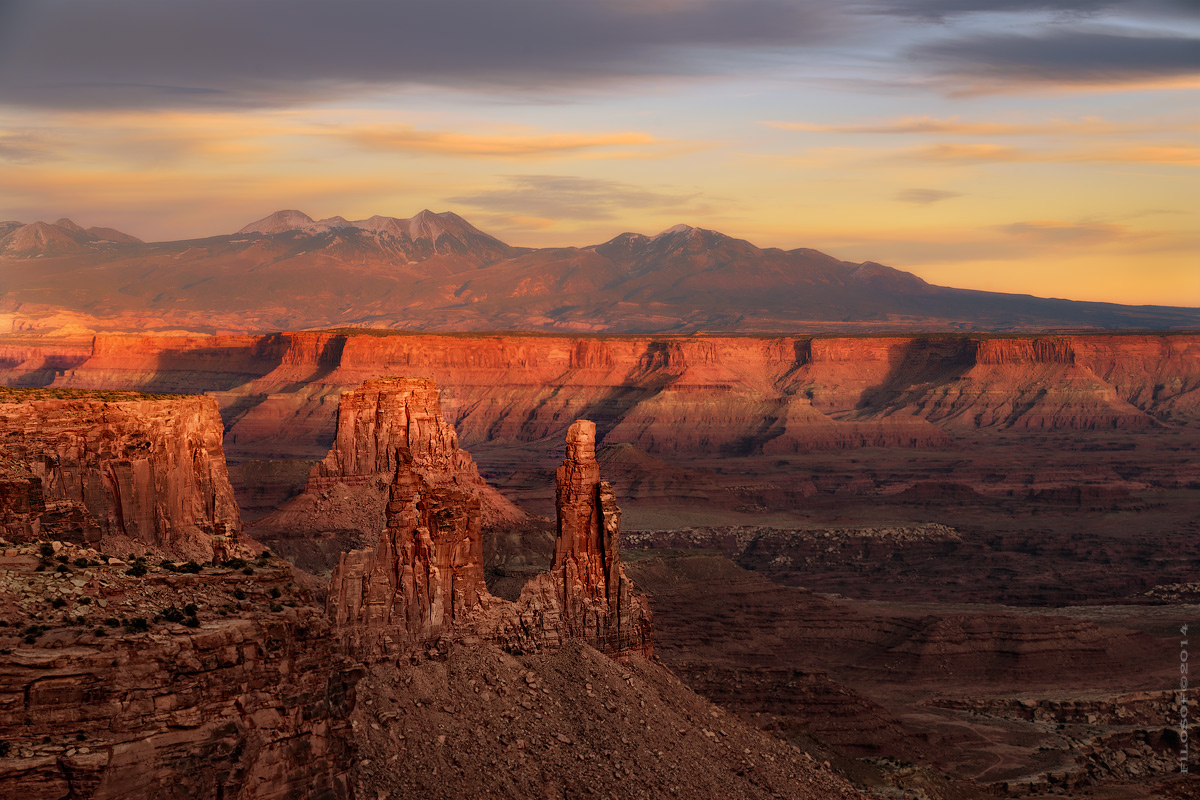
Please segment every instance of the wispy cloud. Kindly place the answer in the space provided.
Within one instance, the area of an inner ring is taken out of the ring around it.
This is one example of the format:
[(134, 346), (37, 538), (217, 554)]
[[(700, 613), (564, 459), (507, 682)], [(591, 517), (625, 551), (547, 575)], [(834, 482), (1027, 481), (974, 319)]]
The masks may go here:
[(349, 141), (369, 148), (392, 152), (420, 153), (455, 156), (524, 159), (539, 158), (601, 150), (629, 152), (647, 146), (667, 144), (647, 133), (627, 132), (587, 134), (583, 133), (565, 134), (477, 135), (447, 131), (423, 130), (410, 126), (370, 126), (346, 130), (342, 135)]
[(958, 192), (926, 188), (909, 188), (897, 192), (894, 197), (897, 201), (917, 205), (928, 205), (949, 199), (963, 196)]
[(703, 213), (706, 209), (699, 192), (682, 193), (650, 190), (633, 184), (572, 176), (538, 175), (508, 175), (508, 186), (449, 198), (450, 202), (491, 211), (549, 219), (584, 220), (614, 219), (630, 209), (648, 210), (660, 213)]
[(953, 163), (970, 164), (1033, 162), (1050, 163), (1134, 163), (1191, 166), (1200, 165), (1200, 145), (1187, 143), (1171, 144), (1132, 144), (1103, 148), (1066, 149), (1054, 150), (1016, 147), (986, 143), (942, 143), (896, 151), (883, 157), (885, 161), (894, 162), (923, 161), (933, 163)]
[(1158, 133), (1176, 131), (1200, 131), (1200, 123), (1116, 123), (1097, 117), (1088, 117), (1075, 120), (1055, 119), (1034, 123), (1014, 123), (980, 120), (964, 120), (956, 116), (942, 118), (927, 116), (908, 116), (899, 118), (858, 123), (838, 124), (824, 124), (804, 122), (771, 121), (762, 123), (776, 129), (788, 131), (845, 134), (939, 135), (974, 136), (1110, 135), (1151, 132)]

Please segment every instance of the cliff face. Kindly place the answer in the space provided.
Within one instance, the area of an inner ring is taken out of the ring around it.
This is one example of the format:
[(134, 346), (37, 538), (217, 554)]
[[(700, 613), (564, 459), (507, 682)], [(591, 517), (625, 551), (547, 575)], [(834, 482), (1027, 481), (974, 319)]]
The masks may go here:
[(341, 551), (372, 544), (389, 519), (385, 509), (390, 493), (395, 500), (397, 475), (411, 475), (420, 477), (422, 494), (434, 487), (474, 499), (475, 513), (484, 524), (499, 524), (523, 519), (523, 513), (483, 481), (471, 457), (458, 446), (458, 436), (442, 415), (437, 386), (429, 379), (389, 378), (367, 381), (362, 387), (342, 394), (338, 408), (337, 434), (328, 455), (311, 470), (305, 490), (273, 513), (252, 523), (255, 537), (278, 548), (305, 568), (319, 573), (333, 568)]
[[(0, 555), (0, 610), (6, 619), (24, 619), (31, 626), (0, 628), (5, 667), (0, 674), (0, 738), (8, 750), (0, 760), (0, 784), (6, 797), (43, 798), (228, 798), (264, 800), (348, 798), (351, 758), (348, 716), (353, 706), (354, 675), (333, 647), (326, 618), (291, 579), (291, 568), (279, 560), (255, 563), (247, 576), (242, 569), (206, 567), (196, 574), (170, 571), (148, 562), (142, 574), (131, 575), (129, 565), (84, 546), (55, 542), (49, 559), (34, 545), (7, 545)], [(58, 565), (60, 557), (67, 572), (39, 569), (43, 561)]]
[(570, 639), (582, 640), (609, 654), (639, 652), (648, 655), (652, 650), (650, 613), (645, 599), (635, 593), (620, 564), (618, 544), (620, 513), (609, 485), (600, 482), (594, 452), (595, 426), (580, 420), (569, 429), (567, 458), (558, 474), (558, 532), (555, 561), (549, 572), (530, 580), (515, 603), (492, 597), (484, 584), (479, 501), (467, 493), (430, 484), (410, 460), (399, 460), (387, 508), (387, 525), (376, 548), (342, 553), (330, 581), (327, 609), (350, 651), (365, 660), (385, 658), (443, 639), (484, 637), (515, 653), (557, 648)]
[(584, 416), (597, 422), (601, 442), (629, 442), (655, 455), (787, 453), (868, 446), (935, 446), (978, 430), (1134, 429), (1159, 423), (1200, 426), (1200, 335), (1180, 334), (981, 337), (950, 335), (935, 337), (578, 337), (574, 336), (290, 333), (259, 337), (97, 337), (91, 357), (55, 379), (55, 385), (164, 391), (184, 387), (213, 391), (229, 424), (227, 447), (240, 458), (323, 457), (334, 438), (339, 394), (386, 373), (436, 378), (446, 413), (466, 444), (535, 442), (563, 436), (570, 421)]
[(0, 429), (5, 434), (0, 450), (4, 475), (0, 477), (0, 517), (8, 537), (22, 542), (43, 536), (99, 545), (113, 552), (149, 551), (206, 561), (214, 557), (214, 542), (219, 549), (231, 547), (241, 531), (240, 518), (228, 477), (222, 445), (222, 427), (215, 399), (200, 397), (148, 398), (127, 394), (48, 396), (65, 394), (16, 390), (0, 393)]

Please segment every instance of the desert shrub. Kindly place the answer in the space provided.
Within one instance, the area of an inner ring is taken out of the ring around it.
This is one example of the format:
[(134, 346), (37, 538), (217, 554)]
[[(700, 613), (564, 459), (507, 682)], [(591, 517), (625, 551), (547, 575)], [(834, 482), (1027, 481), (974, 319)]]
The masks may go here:
[(242, 570), (244, 575), (253, 575), (254, 571), (253, 567), (248, 566)]
[(244, 559), (235, 557), (224, 562), (223, 566), (234, 569), (240, 569), (245, 567), (247, 563)]
[(125, 627), (126, 632), (144, 632), (149, 630), (149, 624), (147, 618), (137, 617), (129, 620)]
[(54, 556), (54, 550), (52, 544), (48, 542), (42, 542), (39, 549), (41, 557), (48, 559)]
[(79, 598), (78, 603), (81, 605), (89, 605), (93, 602), (91, 597), (86, 595)]
[(137, 561), (127, 570), (125, 574), (135, 577), (141, 577), (147, 574), (148, 569), (144, 562), (140, 561)]
[(246, 599), (246, 595), (245, 591), (240, 588), (236, 588), (233, 592), (234, 598), (240, 601)]
[(51, 602), (51, 606), (55, 609), (59, 609), (64, 607), (67, 605), (67, 601), (61, 597), (57, 597)]
[(62, 573), (69, 573), (71, 569), (64, 564), (60, 564), (56, 569), (57, 572)]
[(88, 558), (80, 557), (75, 559), (73, 563), (77, 567), (82, 568), (86, 567), (90, 565)]
[(179, 623), (183, 621), (184, 615), (180, 610), (173, 606), (170, 606), (163, 611), (161, 616), (168, 622), (175, 623)]
[(198, 627), (200, 623), (197, 617), (191, 616), (185, 619), (183, 624), (188, 627), (193, 628)]
[(178, 569), (173, 560), (163, 559), (159, 564), (159, 568), (169, 571), (174, 572)]
[(273, 587), (270, 591), (270, 596), (275, 599), (281, 598), (281, 593), (278, 587)]
[(202, 566), (194, 561), (189, 560), (189, 561), (179, 566), (178, 571), (182, 573), (191, 574), (198, 574), (203, 570)]
[(273, 612), (280, 612), (283, 610), (283, 606), (278, 603), (272, 602), (270, 605), (270, 610)]

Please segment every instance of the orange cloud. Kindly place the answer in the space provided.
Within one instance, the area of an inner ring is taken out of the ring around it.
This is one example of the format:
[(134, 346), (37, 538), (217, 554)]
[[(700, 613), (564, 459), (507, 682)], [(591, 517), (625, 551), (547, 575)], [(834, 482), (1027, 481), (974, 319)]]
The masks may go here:
[(663, 144), (664, 141), (641, 132), (625, 132), (601, 134), (472, 135), (446, 131), (424, 130), (405, 125), (363, 127), (346, 130), (341, 134), (345, 139), (363, 146), (382, 150), (467, 157), (536, 158), (598, 150)]

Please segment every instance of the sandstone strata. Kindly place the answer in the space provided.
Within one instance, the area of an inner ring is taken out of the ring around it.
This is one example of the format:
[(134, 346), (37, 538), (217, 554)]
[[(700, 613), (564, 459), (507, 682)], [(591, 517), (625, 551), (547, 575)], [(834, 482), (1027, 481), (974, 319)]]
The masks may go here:
[(42, 537), (93, 544), (117, 551), (150, 551), (207, 561), (234, 548), (242, 527), (226, 468), (222, 444), (222, 426), (215, 400), (201, 397), (148, 397), (125, 393), (94, 394), (38, 390), (7, 390), (0, 394), (0, 430), (6, 435), (0, 447), (0, 517), (7, 537), (20, 542)]
[(324, 457), (334, 437), (339, 394), (388, 372), (437, 379), (447, 415), (467, 445), (550, 441), (563, 435), (570, 420), (583, 417), (597, 421), (602, 442), (629, 442), (655, 455), (788, 453), (873, 446), (931, 446), (975, 431), (1144, 429), (1158, 422), (1195, 426), (1200, 420), (1200, 337), (1190, 334), (893, 337), (729, 336), (584, 337), (560, 335), (363, 335), (310, 332), (249, 336), (175, 337), (97, 335), (90, 356), (57, 375), (37, 371), (38, 358), (24, 350), (25, 372), (15, 363), (5, 380), (53, 380), (55, 386), (215, 392), (230, 425), (228, 447), (239, 458)]
[(151, 560), (137, 568), (78, 544), (0, 545), (0, 615), (23, 626), (0, 627), (0, 743), (0, 796), (36, 800), (55, 798), (145, 799), (332, 800), (348, 797), (351, 760), (349, 721), (355, 676), (334, 648), (326, 618), (292, 579), (290, 568), (283, 561), (262, 559), (245, 567), (204, 567), (182, 572)]
[(600, 481), (594, 450), (595, 426), (580, 420), (569, 429), (567, 457), (558, 474), (558, 533), (555, 560), (549, 572), (530, 580), (514, 603), (490, 595), (483, 579), (480, 501), (464, 492), (430, 484), (411, 460), (399, 458), (387, 508), (387, 525), (376, 548), (343, 553), (330, 581), (327, 610), (351, 651), (364, 659), (380, 658), (445, 640), (486, 638), (516, 653), (558, 648), (567, 640), (580, 639), (609, 654), (650, 653), (652, 647), (649, 609), (645, 599), (635, 593), (619, 562), (618, 542), (620, 513), (609, 485)]

